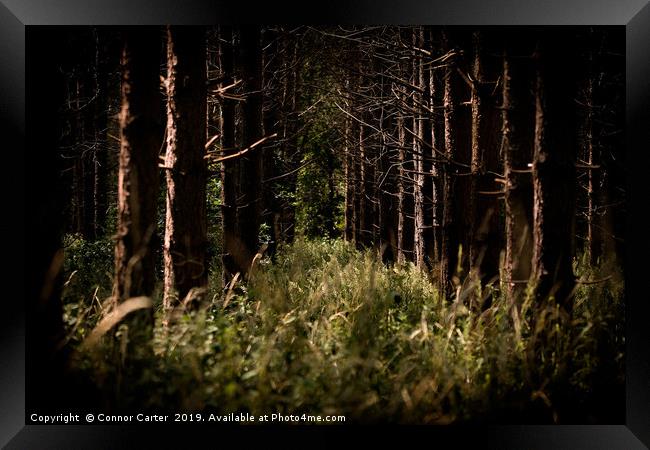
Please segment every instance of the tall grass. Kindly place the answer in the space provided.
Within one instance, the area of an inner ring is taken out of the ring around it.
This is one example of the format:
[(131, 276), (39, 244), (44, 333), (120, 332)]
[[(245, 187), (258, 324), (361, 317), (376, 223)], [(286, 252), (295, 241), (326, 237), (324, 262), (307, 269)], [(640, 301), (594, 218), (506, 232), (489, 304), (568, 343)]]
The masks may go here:
[[(194, 411), (307, 414), (345, 414), (349, 421), (382, 421), (441, 424), (477, 421), (506, 422), (585, 422), (602, 419), (585, 413), (601, 395), (598, 385), (621, 385), (623, 339), (622, 320), (623, 292), (619, 274), (597, 284), (581, 285), (576, 294), (576, 310), (570, 318), (551, 302), (537, 304), (529, 300), (512, 305), (496, 289), (491, 306), (485, 310), (471, 310), (463, 303), (444, 299), (425, 275), (411, 264), (386, 267), (374, 251), (359, 251), (342, 240), (299, 241), (280, 250), (275, 261), (262, 260), (247, 283), (239, 283), (226, 295), (215, 288), (197, 311), (176, 310), (170, 317), (157, 308), (152, 350), (123, 355), (128, 346), (116, 349), (111, 338), (92, 350), (78, 352), (75, 368), (93, 380), (110, 407)], [(76, 342), (81, 342), (99, 319), (97, 307), (74, 324)], [(575, 271), (582, 277), (592, 277), (600, 269), (578, 264)], [(129, 336), (124, 323), (107, 335)], [(86, 310), (92, 301), (88, 297), (77, 303), (76, 310)]]

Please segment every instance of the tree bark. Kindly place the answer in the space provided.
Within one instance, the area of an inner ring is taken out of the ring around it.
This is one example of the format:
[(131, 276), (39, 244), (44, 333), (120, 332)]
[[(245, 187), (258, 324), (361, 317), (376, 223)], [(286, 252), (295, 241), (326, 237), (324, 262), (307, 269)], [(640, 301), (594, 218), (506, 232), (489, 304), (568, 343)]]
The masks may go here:
[(171, 310), (178, 301), (183, 301), (193, 288), (204, 288), (207, 284), (207, 266), (206, 259), (207, 237), (206, 186), (207, 170), (205, 157), (206, 83), (206, 42), (203, 28), (194, 28), (167, 26), (167, 144), (165, 164), (167, 186), (164, 249), (164, 307)]
[(153, 292), (155, 280), (154, 259), (157, 245), (156, 232), (157, 215), (156, 210), (159, 181), (158, 156), (162, 138), (160, 110), (160, 34), (157, 28), (125, 29), (122, 57), (122, 75), (120, 125), (120, 148), (118, 182), (118, 212), (115, 254), (115, 283), (114, 298), (117, 303), (139, 295), (150, 296)]
[[(413, 155), (415, 163), (415, 180), (413, 184), (414, 206), (414, 260), (417, 267), (424, 270), (425, 245), (424, 238), (425, 223), (424, 216), (424, 175), (425, 171), (424, 164), (423, 149), (421, 144), (424, 140), (424, 129), (421, 117), (420, 106), (422, 103), (422, 95), (416, 91), (413, 94), (413, 118), (412, 122), (413, 128), (412, 145)], [(422, 58), (419, 54), (416, 58), (414, 49), (412, 72), (413, 85), (424, 90), (424, 72)], [(424, 48), (423, 36), (421, 28), (414, 28), (413, 31), (412, 43), (414, 48)]]
[(572, 38), (566, 33), (560, 33), (553, 36), (544, 36), (537, 57), (537, 75), (535, 95), (535, 140), (533, 170), (534, 204), (534, 237), (533, 272), (537, 295), (540, 300), (552, 295), (557, 302), (569, 309), (569, 297), (574, 286), (572, 266), (575, 204), (575, 163), (577, 139), (575, 126), (576, 122), (574, 65), (576, 58), (567, 48), (572, 48)]
[(476, 31), (473, 36), (473, 49), (471, 102), (472, 108), (471, 177), (469, 201), (470, 232), (469, 241), (469, 249), (470, 278), (473, 282), (484, 284), (496, 278), (499, 272), (499, 258), (501, 247), (498, 218), (499, 196), (492, 194), (502, 189), (494, 182), (495, 174), (501, 172), (499, 157), (499, 113), (495, 104), (495, 87), (498, 76), (495, 67), (496, 58), (491, 57), (491, 43), (490, 36)]
[[(359, 179), (356, 188), (356, 192), (358, 200), (358, 210), (357, 217), (358, 221), (357, 230), (357, 242), (361, 249), (368, 245), (368, 238), (369, 232), (368, 228), (366, 200), (367, 200), (367, 164), (365, 136), (365, 129), (363, 123), (358, 123), (358, 142), (357, 140), (358, 156), (357, 160)], [(360, 76), (359, 83), (361, 87), (362, 80)]]
[(506, 293), (511, 302), (524, 291), (531, 274), (532, 248), (533, 208), (532, 202), (533, 196), (531, 170), (530, 165), (533, 158), (533, 150), (535, 119), (534, 114), (533, 80), (532, 49), (511, 39), (512, 44), (506, 47), (503, 62), (503, 102), (502, 119), (505, 186), (505, 225), (506, 233), (504, 266)]
[(398, 147), (398, 162), (397, 191), (398, 204), (397, 205), (397, 261), (400, 265), (405, 262), (404, 243), (404, 231), (406, 219), (405, 216), (405, 185), (404, 181), (406, 176), (405, 166), (406, 162), (405, 141), (404, 118), (401, 112), (398, 112), (397, 121)]
[[(280, 224), (281, 210), (279, 199), (282, 186), (274, 181), (274, 177), (281, 173), (278, 169), (280, 158), (277, 139), (271, 139), (261, 148), (263, 161), (262, 166), (262, 205), (261, 209), (262, 213), (261, 220), (268, 231), (267, 254), (274, 258), (281, 239), (281, 228)], [(273, 36), (271, 30), (264, 30), (262, 38), (263, 43), (262, 62), (262, 84), (265, 88), (263, 95), (263, 127), (262, 134), (268, 136), (274, 134), (279, 135), (278, 130), (281, 120), (281, 112), (278, 92), (280, 88), (275, 81), (282, 68), (280, 56), (281, 50), (279, 38)]]
[[(241, 250), (236, 258), (240, 270), (244, 275), (248, 274), (253, 259), (258, 250), (258, 244), (261, 210), (261, 179), (263, 159), (260, 150), (256, 149), (245, 154), (240, 161), (240, 182), (241, 194), (237, 222), (241, 245)], [(240, 31), (240, 43), (239, 68), (242, 78), (246, 99), (242, 107), (243, 125), (243, 143), (246, 148), (261, 139), (263, 122), (262, 107), (262, 68), (261, 31), (259, 26), (241, 26)]]
[(95, 98), (94, 103), (94, 138), (93, 167), (92, 194), (93, 212), (92, 223), (93, 239), (99, 239), (106, 231), (107, 194), (108, 166), (107, 132), (108, 126), (108, 69), (103, 48), (104, 42), (103, 35), (95, 28), (95, 38), (96, 46), (95, 50), (94, 81)]
[[(344, 165), (345, 187), (345, 206), (344, 213), (345, 225), (344, 234), (346, 241), (353, 242), (355, 237), (354, 232), (355, 228), (354, 221), (355, 214), (354, 210), (355, 204), (354, 198), (355, 194), (354, 184), (355, 174), (355, 169), (353, 149), (354, 147), (351, 143), (351, 121), (350, 117), (346, 115), (344, 119)], [(349, 87), (349, 80), (346, 80), (346, 87)]]
[[(223, 286), (227, 285), (235, 274), (242, 271), (235, 258), (240, 252), (239, 239), (237, 233), (237, 193), (239, 160), (235, 158), (221, 162), (220, 174), (222, 183), (221, 201), (223, 244), (222, 260), (223, 272)], [(235, 101), (222, 96), (221, 105), (221, 144), (223, 157), (236, 153), (235, 134)], [(231, 86), (234, 82), (234, 39), (232, 27), (228, 26), (220, 26), (220, 64), (224, 79), (220, 86), (224, 87)]]
[[(455, 273), (458, 262), (459, 239), (458, 234), (459, 223), (455, 223), (454, 201), (455, 187), (455, 170), (452, 162), (455, 158), (457, 153), (456, 127), (456, 93), (454, 88), (455, 84), (453, 79), (456, 75), (456, 67), (455, 56), (449, 60), (444, 70), (444, 96), (443, 100), (444, 116), (444, 150), (446, 162), (443, 168), (442, 179), (442, 200), (443, 206), (441, 240), (440, 283), (443, 291), (449, 296), (453, 291), (452, 277)], [(449, 50), (450, 46), (445, 35), (443, 39), (445, 48)]]
[[(440, 144), (441, 126), (439, 116), (436, 112), (436, 104), (440, 102), (440, 90), (438, 86), (435, 69), (431, 64), (428, 70), (428, 102), (430, 126), (430, 130), (429, 141), (431, 145), (431, 150), (430, 154), (431, 160), (431, 228), (432, 226), (430, 251), (432, 263), (438, 263), (440, 260), (440, 248), (441, 196), (441, 179), (439, 167), (440, 156), (438, 152), (441, 150)], [(434, 31), (430, 28), (429, 33), (429, 46), (433, 48)]]
[(601, 184), (602, 173), (601, 162), (601, 151), (600, 144), (595, 138), (600, 134), (595, 119), (595, 109), (598, 104), (598, 84), (595, 77), (596, 56), (594, 50), (590, 49), (588, 57), (585, 92), (585, 109), (584, 122), (586, 162), (588, 166), (587, 171), (587, 242), (586, 249), (588, 261), (592, 265), (597, 265), (603, 252), (604, 241), (603, 236), (603, 227), (598, 212), (603, 195)]

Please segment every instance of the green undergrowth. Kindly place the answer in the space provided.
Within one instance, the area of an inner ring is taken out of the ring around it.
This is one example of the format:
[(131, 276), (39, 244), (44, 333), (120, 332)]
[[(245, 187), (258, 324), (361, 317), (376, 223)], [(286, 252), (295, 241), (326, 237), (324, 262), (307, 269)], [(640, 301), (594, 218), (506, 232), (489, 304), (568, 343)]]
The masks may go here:
[[(582, 423), (608, 420), (619, 399), (615, 394), (623, 381), (623, 284), (617, 271), (600, 283), (578, 285), (575, 311), (570, 317), (550, 301), (539, 304), (522, 298), (515, 308), (495, 289), (490, 307), (483, 310), (443, 298), (425, 274), (411, 264), (385, 266), (374, 251), (360, 251), (342, 240), (299, 240), (291, 246), (280, 249), (274, 262), (264, 258), (255, 268), (248, 283), (239, 283), (226, 292), (212, 288), (199, 308), (164, 314), (156, 304), (153, 345), (135, 342), (127, 346), (129, 321), (112, 328), (95, 348), (78, 351), (73, 364), (77, 373), (91, 380), (101, 395), (103, 406), (115, 411), (137, 409), (195, 412), (270, 414), (344, 414), (349, 422), (391, 422), (440, 424), (478, 422), (539, 422)], [(88, 282), (67, 286), (65, 315), (73, 348), (78, 346), (99, 321), (104, 306)], [(603, 269), (576, 263), (576, 272), (583, 281), (602, 277)], [(82, 286), (91, 294), (73, 295)]]

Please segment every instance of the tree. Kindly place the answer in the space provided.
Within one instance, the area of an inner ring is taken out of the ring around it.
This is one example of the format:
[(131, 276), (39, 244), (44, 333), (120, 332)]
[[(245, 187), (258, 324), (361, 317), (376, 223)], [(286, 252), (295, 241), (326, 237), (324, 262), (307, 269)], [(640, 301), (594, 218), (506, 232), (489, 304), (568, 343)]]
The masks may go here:
[[(345, 193), (344, 218), (345, 222), (344, 229), (344, 236), (347, 241), (352, 242), (355, 238), (355, 190), (354, 181), (356, 177), (355, 164), (355, 147), (352, 143), (351, 134), (352, 125), (350, 116), (346, 115), (344, 119), (343, 141), (344, 145), (344, 163)], [(346, 106), (349, 111), (350, 108), (349, 101), (346, 100)], [(349, 79), (345, 79), (346, 87), (349, 87)]]
[[(456, 72), (456, 57), (452, 54), (444, 70), (444, 96), (443, 100), (444, 116), (444, 150), (445, 162), (442, 172), (442, 219), (441, 242), (440, 275), (440, 282), (443, 292), (451, 293), (451, 278), (458, 264), (458, 247), (459, 243), (458, 232), (458, 225), (455, 221), (454, 212), (454, 168), (453, 164), (457, 151), (456, 147), (457, 143), (455, 126), (456, 120), (456, 95), (454, 79)], [(443, 38), (445, 50), (451, 50), (446, 34)]]
[[(240, 201), (238, 205), (237, 225), (241, 246), (237, 262), (240, 270), (244, 275), (248, 273), (254, 257), (258, 250), (259, 230), (262, 204), (261, 199), (261, 176), (263, 172), (263, 159), (259, 148), (255, 148), (243, 155), (240, 161)], [(240, 31), (240, 49), (237, 68), (241, 75), (246, 98), (242, 108), (243, 133), (242, 138), (245, 147), (250, 147), (257, 143), (262, 137), (263, 124), (262, 103), (262, 66), (261, 31), (259, 26), (241, 26)]]
[(105, 34), (94, 28), (95, 46), (95, 58), (93, 70), (94, 101), (93, 106), (93, 132), (94, 150), (92, 154), (93, 171), (92, 190), (92, 230), (93, 238), (97, 239), (104, 235), (106, 228), (108, 165), (107, 132), (108, 126), (108, 64), (105, 52), (106, 41)]
[(164, 248), (164, 307), (173, 308), (174, 301), (186, 299), (192, 288), (203, 288), (207, 283), (206, 247), (207, 242), (206, 191), (205, 126), (206, 114), (206, 42), (203, 28), (168, 26), (167, 31), (167, 76), (166, 80), (167, 100), (167, 148), (165, 158), (165, 165), (167, 185)]
[(30, 232), (27, 241), (25, 284), (26, 352), (29, 357), (26, 362), (26, 403), (28, 408), (37, 408), (45, 412), (44, 407), (54, 410), (61, 407), (60, 390), (51, 388), (53, 382), (59, 388), (67, 379), (62, 376), (65, 359), (60, 345), (65, 337), (62, 316), (63, 310), (61, 302), (62, 272), (64, 255), (61, 240), (63, 228), (63, 207), (66, 201), (62, 175), (62, 162), (58, 156), (60, 124), (55, 118), (60, 114), (65, 98), (65, 82), (60, 69), (60, 62), (70, 56), (65, 50), (65, 39), (61, 31), (48, 29), (28, 30), (26, 42), (26, 84), (29, 88), (26, 92), (25, 100), (27, 124), (38, 127), (38, 131), (25, 134), (29, 173), (27, 204), (31, 210), (27, 224)]
[(544, 298), (550, 295), (566, 307), (570, 307), (568, 300), (574, 286), (574, 278), (572, 269), (576, 174), (575, 164), (577, 141), (575, 96), (576, 98), (575, 62), (577, 58), (571, 53), (573, 38), (567, 33), (557, 33), (553, 36), (546, 35), (540, 42), (537, 55), (537, 75), (535, 91), (535, 140), (533, 165), (534, 215), (533, 277), (538, 298)]
[[(423, 270), (425, 259), (425, 243), (424, 239), (425, 221), (425, 207), (424, 184), (425, 177), (424, 160), (424, 151), (422, 143), (424, 142), (424, 125), (419, 111), (423, 101), (421, 92), (415, 91), (412, 97), (413, 106), (412, 135), (412, 146), (415, 163), (415, 170), (413, 187), (414, 203), (414, 258), (416, 266)], [(422, 28), (414, 28), (412, 37), (413, 55), (412, 75), (413, 85), (418, 89), (424, 91), (424, 68), (421, 54), (418, 52), (416, 57), (415, 48), (424, 48), (424, 32)]]
[(496, 58), (491, 56), (492, 46), (491, 34), (476, 32), (473, 35), (473, 60), (471, 66), (471, 87), (472, 131), (470, 171), (471, 171), (469, 204), (470, 239), (468, 252), (471, 282), (483, 283), (495, 280), (499, 272), (499, 258), (501, 247), (499, 220), (499, 197), (501, 190), (496, 188), (495, 177), (501, 170), (501, 164), (499, 160), (500, 114), (495, 104), (497, 79), (499, 74), (496, 68)]
[[(406, 198), (405, 189), (406, 170), (405, 166), (407, 162), (406, 155), (405, 119), (401, 110), (398, 110), (397, 121), (396, 127), (397, 131), (398, 163), (399, 168), (397, 178), (397, 196), (398, 200), (397, 209), (397, 259), (398, 263), (405, 263), (405, 243), (406, 213)], [(401, 91), (398, 95), (400, 96), (400, 102), (402, 99)]]
[[(259, 26), (241, 26), (237, 31), (225, 26), (221, 28), (222, 42), (221, 61), (223, 76), (222, 89), (238, 87), (238, 96), (223, 95), (222, 108), (222, 151), (225, 159), (222, 163), (223, 205), (224, 282), (225, 284), (237, 273), (247, 276), (259, 247), (260, 225), (265, 214), (264, 208), (267, 203), (261, 189), (266, 166), (268, 174), (270, 167), (260, 144), (264, 142), (263, 135), (264, 126), (263, 103), (263, 55), (261, 45), (261, 30)], [(241, 104), (232, 103), (233, 99), (242, 100)], [(244, 148), (236, 151), (238, 145)], [(264, 182), (272, 181), (272, 176)], [(233, 44), (237, 38), (238, 45)]]
[(115, 275), (114, 298), (117, 303), (135, 296), (149, 296), (153, 293), (155, 279), (154, 258), (157, 246), (156, 231), (156, 206), (159, 182), (158, 154), (161, 146), (162, 134), (160, 111), (160, 36), (157, 28), (128, 28), (123, 31), (122, 74), (120, 122), (120, 147), (118, 179), (118, 211), (115, 256)]
[[(240, 251), (239, 239), (237, 235), (237, 193), (239, 160), (234, 158), (222, 161), (220, 172), (222, 185), (221, 194), (222, 229), (223, 237), (223, 252), (222, 256), (223, 274), (223, 285), (227, 285), (235, 274), (242, 271), (236, 259)], [(223, 80), (221, 84), (222, 90), (231, 87), (235, 83), (234, 76), (234, 37), (232, 27), (222, 25), (219, 32), (220, 38), (220, 63)], [(222, 93), (221, 102), (221, 144), (223, 157), (231, 156), (236, 151), (235, 138), (235, 101)]]
[(529, 166), (532, 162), (535, 122), (534, 112), (533, 82), (534, 78), (532, 58), (532, 48), (527, 40), (514, 38), (507, 35), (509, 44), (505, 48), (503, 63), (503, 86), (502, 121), (505, 194), (505, 257), (504, 261), (505, 283), (510, 301), (514, 300), (516, 294), (523, 291), (531, 275), (533, 212), (532, 201), (533, 197), (531, 171)]

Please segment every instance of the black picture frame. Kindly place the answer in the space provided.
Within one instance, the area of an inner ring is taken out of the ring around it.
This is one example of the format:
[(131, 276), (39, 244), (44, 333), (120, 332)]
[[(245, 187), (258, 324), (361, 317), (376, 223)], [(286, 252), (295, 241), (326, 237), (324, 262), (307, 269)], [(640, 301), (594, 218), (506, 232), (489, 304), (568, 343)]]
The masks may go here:
[[(38, 132), (25, 128), (25, 29), (33, 25), (134, 25), (243, 23), (376, 24), (486, 25), (621, 25), (626, 29), (626, 125), (629, 209), (627, 220), (626, 299), (626, 419), (624, 424), (592, 425), (461, 427), (375, 427), (361, 430), (367, 440), (401, 439), (416, 436), (432, 446), (479, 444), (492, 448), (640, 449), (650, 447), (650, 327), (646, 323), (650, 301), (644, 290), (645, 258), (649, 251), (643, 212), (648, 203), (646, 173), (650, 146), (650, 6), (647, 0), (556, 0), (544, 2), (532, 0), (462, 0), (450, 1), (332, 0), (318, 4), (307, 2), (299, 4), (268, 2), (259, 5), (246, 2), (198, 0), (112, 0), (0, 0), (0, 121), (3, 131), (0, 147), (5, 158), (4, 183), (4, 210), (10, 212), (12, 218), (1, 225), (8, 255), (12, 255), (2, 315), (7, 319), (1, 329), (0, 444), (9, 448), (117, 448), (124, 446), (154, 446), (152, 440), (162, 439), (162, 447), (187, 445), (187, 438), (209, 432), (213, 446), (226, 434), (242, 443), (257, 435), (282, 444), (296, 442), (278, 438), (277, 428), (241, 427), (218, 431), (208, 426), (170, 426), (165, 429), (155, 426), (25, 425), (25, 322), (23, 285), (14, 281), (25, 278), (30, 256), (25, 253), (27, 234), (22, 230), (28, 209), (21, 196), (29, 180), (29, 150), (25, 145), (25, 133)], [(325, 442), (311, 437), (312, 430), (325, 437), (336, 439), (340, 431), (349, 432), (351, 427), (333, 428), (289, 427), (281, 430), (319, 446)]]

